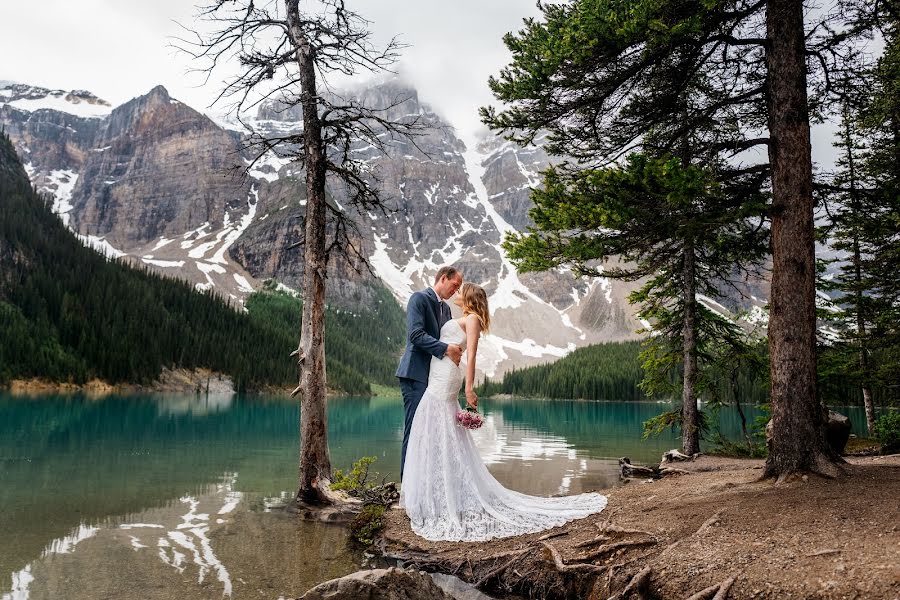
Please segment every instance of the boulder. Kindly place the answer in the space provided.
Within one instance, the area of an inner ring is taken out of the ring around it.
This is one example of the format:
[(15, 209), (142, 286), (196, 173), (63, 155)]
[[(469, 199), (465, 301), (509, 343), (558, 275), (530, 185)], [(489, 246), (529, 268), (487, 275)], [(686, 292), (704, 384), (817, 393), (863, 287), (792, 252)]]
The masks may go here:
[(319, 584), (305, 593), (300, 600), (453, 600), (453, 597), (445, 593), (432, 579), (429, 575), (421, 571), (407, 570), (392, 567), (387, 569), (379, 569), (365, 570)]
[[(838, 454), (842, 454), (850, 435), (851, 427), (851, 423), (850, 418), (837, 412), (828, 410), (828, 420), (826, 424), (826, 440), (833, 450)], [(768, 449), (771, 453), (772, 425), (771, 419), (766, 426), (766, 441)]]
[(850, 418), (834, 411), (828, 410), (828, 420), (826, 426), (826, 438), (829, 444), (838, 455), (842, 454), (849, 438), (852, 426)]

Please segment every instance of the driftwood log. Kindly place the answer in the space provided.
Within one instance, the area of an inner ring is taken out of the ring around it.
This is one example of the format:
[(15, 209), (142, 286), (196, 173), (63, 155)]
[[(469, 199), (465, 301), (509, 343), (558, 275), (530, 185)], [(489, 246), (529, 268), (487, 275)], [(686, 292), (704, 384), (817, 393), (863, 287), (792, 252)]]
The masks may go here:
[(702, 454), (700, 452), (689, 455), (683, 453), (676, 449), (673, 449), (666, 452), (662, 455), (661, 463), (665, 463), (685, 461), (693, 461)]
[(633, 465), (628, 457), (619, 458), (620, 474), (623, 479), (633, 479), (637, 478), (642, 479), (646, 478), (657, 479), (670, 475), (677, 474), (686, 474), (688, 471), (672, 467), (660, 466), (651, 466)]

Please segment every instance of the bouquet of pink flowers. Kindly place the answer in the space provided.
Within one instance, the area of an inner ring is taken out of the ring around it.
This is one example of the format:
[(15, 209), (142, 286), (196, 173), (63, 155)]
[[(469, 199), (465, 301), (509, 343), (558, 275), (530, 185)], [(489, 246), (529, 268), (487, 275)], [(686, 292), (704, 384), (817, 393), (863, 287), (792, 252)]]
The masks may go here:
[(456, 415), (456, 418), (459, 425), (467, 429), (474, 430), (480, 428), (484, 422), (482, 415), (480, 415), (476, 409), (469, 406), (466, 406), (464, 410), (459, 410)]

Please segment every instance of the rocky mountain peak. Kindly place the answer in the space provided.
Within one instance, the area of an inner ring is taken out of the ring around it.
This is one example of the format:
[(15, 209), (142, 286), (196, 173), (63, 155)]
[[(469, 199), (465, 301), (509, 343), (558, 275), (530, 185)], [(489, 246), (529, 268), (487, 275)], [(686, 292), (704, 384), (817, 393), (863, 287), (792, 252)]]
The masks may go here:
[(50, 110), (65, 113), (84, 118), (104, 118), (112, 108), (111, 104), (87, 90), (71, 90), (53, 89), (6, 81), (2, 81), (0, 85), (0, 107), (6, 106), (11, 107), (23, 112), (32, 112), (40, 110)]
[[(82, 239), (113, 254), (240, 300), (270, 277), (294, 289), (302, 286), (301, 218), (305, 196), (302, 165), (271, 151), (258, 159), (241, 149), (249, 131), (234, 119), (217, 117), (222, 126), (172, 97), (162, 85), (143, 95), (115, 108), (103, 119), (78, 119), (53, 111), (24, 112), (0, 105), (0, 126), (6, 126), (36, 185), (43, 181), (57, 199), (55, 208)], [(374, 301), (373, 286), (385, 285), (403, 306), (413, 292), (431, 283), (438, 267), (451, 264), (462, 268), (467, 280), (484, 285), (497, 324), (483, 346), (479, 366), (492, 376), (510, 368), (554, 359), (586, 343), (632, 337), (637, 325), (627, 304), (628, 285), (602, 280), (576, 282), (568, 272), (519, 275), (499, 247), (504, 233), (526, 225), (530, 189), (539, 182), (536, 174), (546, 162), (545, 154), (495, 140), (466, 146), (451, 126), (419, 100), (417, 90), (396, 79), (336, 93), (331, 99), (336, 106), (350, 102), (378, 110), (391, 121), (419, 117), (428, 127), (412, 143), (392, 139), (383, 152), (361, 141), (351, 149), (352, 157), (375, 174), (393, 212), (359, 214), (357, 249), (372, 263), (376, 279), (339, 264), (329, 268), (329, 302), (355, 311)], [(301, 108), (270, 101), (260, 106), (255, 118), (241, 119), (263, 135), (296, 132), (303, 126)], [(249, 167), (242, 177), (234, 168)]]

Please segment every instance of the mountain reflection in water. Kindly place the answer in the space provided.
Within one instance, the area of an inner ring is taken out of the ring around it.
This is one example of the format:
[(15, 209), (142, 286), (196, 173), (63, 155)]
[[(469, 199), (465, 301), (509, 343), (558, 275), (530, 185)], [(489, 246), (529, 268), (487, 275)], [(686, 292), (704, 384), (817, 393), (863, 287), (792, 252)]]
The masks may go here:
[[(114, 396), (98, 399), (74, 395), (21, 398), (0, 395), (0, 596), (4, 600), (55, 596), (136, 598), (223, 597), (299, 595), (317, 582), (356, 570), (363, 559), (359, 551), (347, 548), (344, 528), (300, 522), (282, 511), (265, 511), (292, 498), (297, 473), (299, 409), (297, 403), (274, 397)], [(617, 457), (624, 456), (647, 463), (679, 443), (674, 434), (641, 442), (641, 423), (666, 407), (651, 403), (518, 400), (481, 401), (487, 424), (473, 435), (490, 471), (506, 486), (529, 494), (554, 495), (608, 488), (618, 483)], [(328, 424), (332, 465), (343, 469), (361, 456), (377, 456), (375, 469), (389, 479), (397, 479), (403, 411), (400, 398), (330, 398)], [(735, 411), (724, 411), (720, 417), (724, 433), (737, 440), (740, 429)], [(854, 423), (864, 423), (860, 408), (848, 411)]]

